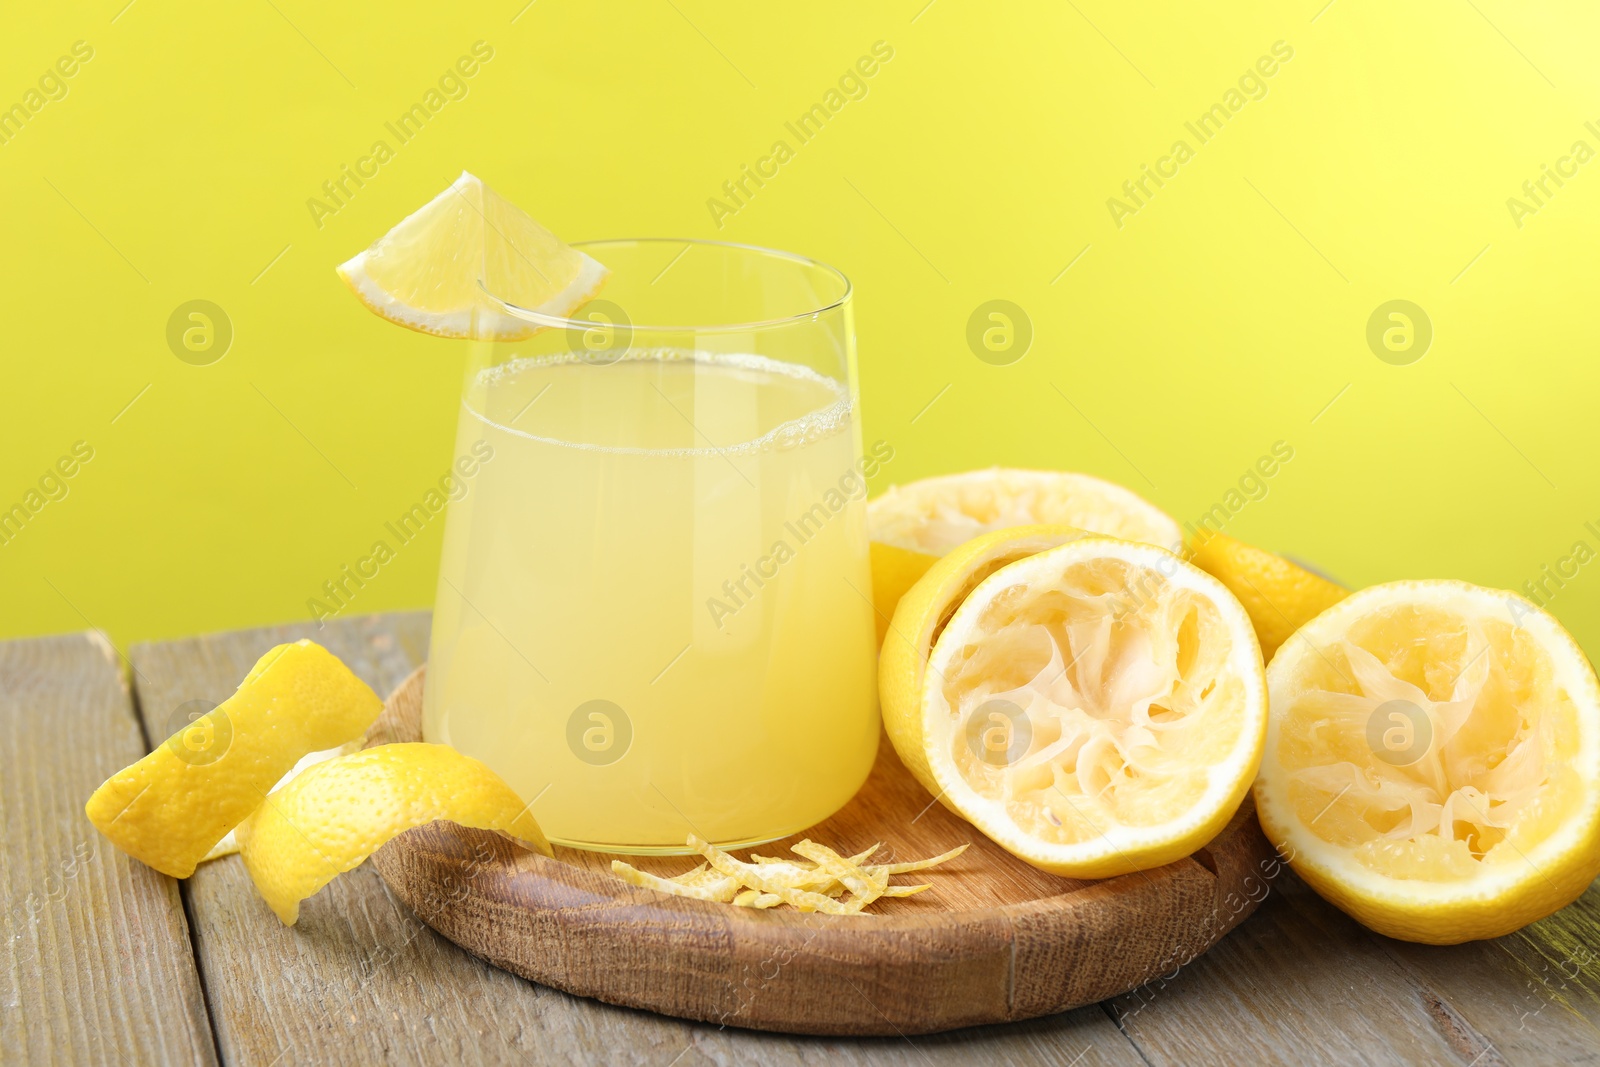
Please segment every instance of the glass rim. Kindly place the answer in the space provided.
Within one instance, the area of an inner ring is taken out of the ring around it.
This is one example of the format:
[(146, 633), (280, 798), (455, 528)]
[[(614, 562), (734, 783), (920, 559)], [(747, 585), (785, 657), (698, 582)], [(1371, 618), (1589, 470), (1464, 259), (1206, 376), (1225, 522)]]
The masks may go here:
[[(641, 244), (684, 245), (684, 252), (696, 245), (735, 250), (783, 260), (820, 271), (835, 278), (842, 286), (841, 294), (830, 303), (795, 314), (770, 319), (741, 322), (660, 325), (629, 323), (630, 331), (703, 333), (726, 332), (745, 332), (776, 327), (809, 320), (844, 306), (853, 294), (853, 283), (842, 271), (823, 261), (799, 254), (752, 244), (697, 238), (646, 237), (642, 238), (608, 238), (575, 242), (570, 246), (581, 251), (603, 245)], [(595, 327), (595, 321), (551, 315), (514, 304), (495, 294), (480, 276), (478, 287), (500, 312), (512, 317), (547, 327), (586, 330)]]

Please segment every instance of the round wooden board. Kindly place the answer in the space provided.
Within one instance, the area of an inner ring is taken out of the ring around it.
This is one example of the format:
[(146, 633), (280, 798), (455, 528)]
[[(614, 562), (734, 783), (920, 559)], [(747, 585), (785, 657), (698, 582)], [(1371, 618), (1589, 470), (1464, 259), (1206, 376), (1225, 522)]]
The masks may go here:
[[(873, 772), (849, 806), (804, 834), (847, 854), (881, 841), (878, 857), (921, 858), (969, 842), (965, 855), (924, 875), (934, 888), (916, 897), (875, 901), (871, 916), (841, 917), (799, 913), (787, 908), (760, 911), (672, 896), (624, 884), (609, 871), (612, 856), (557, 847), (554, 860), (523, 849), (501, 836), (440, 821), (398, 836), (371, 857), (386, 883), (422, 920), (465, 949), (508, 971), (573, 994), (690, 1019), (765, 1030), (828, 1035), (908, 1035), (1036, 1017), (1107, 999), (1170, 972), (1208, 948), (1254, 910), (1278, 864), (1248, 801), (1219, 836), (1194, 856), (1156, 870), (1095, 882), (1054, 877), (1018, 861), (938, 803), (905, 771), (885, 738)], [(420, 668), (391, 695), (367, 745), (419, 740), (424, 672)], [(625, 858), (643, 869), (670, 876), (693, 866), (690, 857)], [(784, 854), (797, 837), (761, 848), (764, 854)]]

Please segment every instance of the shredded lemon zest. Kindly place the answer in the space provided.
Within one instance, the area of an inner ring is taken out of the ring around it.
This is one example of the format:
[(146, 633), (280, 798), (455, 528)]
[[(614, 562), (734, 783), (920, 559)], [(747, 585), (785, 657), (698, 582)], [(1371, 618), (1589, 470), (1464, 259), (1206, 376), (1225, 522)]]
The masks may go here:
[(930, 884), (891, 886), (888, 881), (893, 874), (924, 870), (958, 857), (969, 847), (965, 844), (928, 859), (896, 863), (867, 865), (866, 861), (878, 851), (878, 843), (850, 858), (810, 840), (801, 841), (790, 849), (805, 862), (754, 854), (747, 863), (691, 834), (686, 841), (705, 861), (688, 872), (669, 878), (644, 872), (621, 860), (612, 861), (612, 873), (628, 884), (673, 895), (763, 910), (784, 903), (800, 911), (840, 915), (863, 914), (866, 907), (880, 898), (906, 898), (930, 889)]

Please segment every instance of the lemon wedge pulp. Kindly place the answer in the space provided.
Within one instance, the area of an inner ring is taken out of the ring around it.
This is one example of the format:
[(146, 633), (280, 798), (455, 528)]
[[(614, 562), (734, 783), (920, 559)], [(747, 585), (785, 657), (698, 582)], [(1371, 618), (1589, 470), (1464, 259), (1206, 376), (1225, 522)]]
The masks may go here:
[(587, 255), (568, 246), (473, 175), (465, 172), (448, 188), (337, 269), (339, 274), (367, 307), (382, 318), (420, 332), (454, 338), (513, 340), (530, 336), (539, 326), (498, 309), (483, 291), (484, 287), (511, 306), (555, 317), (564, 317), (595, 296), (606, 280), (607, 269)]

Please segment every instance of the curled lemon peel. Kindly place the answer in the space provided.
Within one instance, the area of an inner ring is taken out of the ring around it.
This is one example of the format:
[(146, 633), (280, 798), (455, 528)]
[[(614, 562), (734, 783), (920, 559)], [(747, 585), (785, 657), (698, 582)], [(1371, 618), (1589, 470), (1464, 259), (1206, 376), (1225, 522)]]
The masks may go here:
[(198, 863), (238, 852), (259, 892), (286, 925), (296, 922), (301, 901), (361, 862), (399, 832), (440, 819), (502, 833), (527, 847), (551, 855), (550, 846), (519, 796), (486, 766), (441, 744), (401, 743), (360, 750), (363, 736), (382, 710), (382, 701), (329, 651), (305, 640), (275, 647), (256, 662), (231, 699), (185, 726), (146, 757), (108, 779), (86, 802), (88, 818), (119, 848), (170, 877), (189, 878)]
[(240, 853), (257, 889), (285, 925), (296, 923), (300, 904), (338, 875), (359, 866), (369, 855), (401, 832), (441, 819), (471, 828), (503, 832), (528, 848), (552, 856), (551, 847), (520, 797), (484, 764), (445, 745), (407, 742), (378, 746), (322, 762), (306, 770), (267, 799), (238, 830)]
[(360, 738), (382, 710), (382, 700), (337, 658), (316, 643), (305, 640), (276, 646), (261, 657), (228, 700), (181, 728), (139, 761), (111, 776), (89, 799), (84, 810), (92, 823), (121, 850), (170, 877), (185, 878), (259, 806), (264, 796), (306, 755)]

